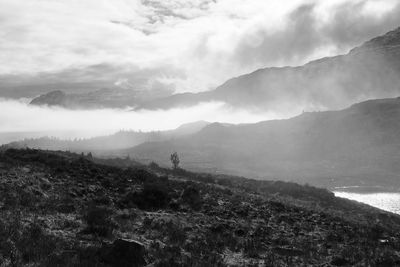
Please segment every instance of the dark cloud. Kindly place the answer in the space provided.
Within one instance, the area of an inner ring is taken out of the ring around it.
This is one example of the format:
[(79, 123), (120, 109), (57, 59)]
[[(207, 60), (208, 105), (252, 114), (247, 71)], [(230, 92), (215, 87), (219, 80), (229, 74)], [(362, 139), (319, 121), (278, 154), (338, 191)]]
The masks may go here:
[(245, 36), (238, 45), (237, 50), (235, 54), (238, 55), (240, 62), (245, 64), (264, 63), (274, 62), (283, 60), (287, 61), (293, 58), (311, 53), (320, 42), (320, 39), (314, 26), (316, 24), (316, 20), (313, 14), (315, 6), (316, 5), (311, 4), (307, 5), (302, 5), (290, 14), (287, 26), (282, 30), (270, 33), (264, 29), (257, 30), (256, 33), (251, 33), (251, 35), (255, 35), (263, 40), (256, 46), (250, 41), (253, 36)]
[(389, 31), (400, 26), (400, 3), (396, 5), (397, 6), (383, 16), (377, 16), (365, 15), (359, 12), (368, 3), (366, 2), (341, 4), (335, 11), (334, 17), (331, 23), (324, 26), (319, 32), (321, 34), (330, 41), (340, 46), (346, 47), (358, 45), (365, 41)]
[[(353, 3), (347, 2), (336, 6), (331, 12), (333, 14), (331, 19), (327, 22), (320, 21), (316, 10), (316, 4), (310, 4), (302, 5), (295, 9), (288, 17), (288, 22), (283, 29), (276, 31), (267, 31), (262, 24), (260, 28), (251, 33), (244, 35), (236, 48), (235, 54), (239, 63), (247, 65), (267, 65), (269, 66), (283, 62), (298, 62), (309, 57), (312, 53), (325, 46), (333, 45), (339, 51), (348, 50), (358, 45), (371, 38), (384, 33), (400, 26), (400, 3), (394, 8), (382, 16), (378, 16), (361, 12), (368, 1)], [(261, 42), (251, 41), (261, 39)]]

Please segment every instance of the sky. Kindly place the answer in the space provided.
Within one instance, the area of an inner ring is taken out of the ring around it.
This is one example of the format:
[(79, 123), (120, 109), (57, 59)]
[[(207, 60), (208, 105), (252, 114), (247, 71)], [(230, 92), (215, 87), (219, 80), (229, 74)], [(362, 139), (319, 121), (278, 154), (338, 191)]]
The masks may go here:
[[(107, 72), (124, 73), (123, 77), (134, 77), (135, 81), (150, 81), (159, 88), (175, 92), (197, 92), (213, 89), (228, 79), (260, 68), (273, 66), (300, 65), (317, 58), (347, 53), (351, 49), (367, 40), (400, 26), (400, 0), (186, 0), (0, 0), (0, 77), (45, 77), (47, 73), (89, 73), (96, 68)], [(171, 129), (189, 121), (207, 120), (239, 123), (286, 117), (293, 114), (253, 113), (223, 109), (220, 103), (206, 103), (183, 110), (131, 112), (124, 110), (111, 110), (73, 111), (61, 109), (32, 107), (21, 101), (0, 99), (0, 132), (50, 130), (72, 130), (65, 125), (80, 129), (86, 129), (92, 136), (122, 129), (149, 130)], [(124, 84), (124, 79), (116, 79), (115, 84)], [(95, 76), (102, 76), (95, 71)]]
[(0, 0), (0, 61), (8, 64), (0, 64), (0, 74), (51, 72), (100, 64), (124, 66), (138, 70), (149, 69), (165, 69), (152, 79), (173, 87), (176, 92), (203, 91), (211, 89), (228, 79), (262, 67), (290, 65), (299, 65), (316, 58), (344, 53), (372, 37), (382, 34), (400, 25), (400, 3), (396, 0), (285, 0), (278, 1), (266, 0), (83, 0)]

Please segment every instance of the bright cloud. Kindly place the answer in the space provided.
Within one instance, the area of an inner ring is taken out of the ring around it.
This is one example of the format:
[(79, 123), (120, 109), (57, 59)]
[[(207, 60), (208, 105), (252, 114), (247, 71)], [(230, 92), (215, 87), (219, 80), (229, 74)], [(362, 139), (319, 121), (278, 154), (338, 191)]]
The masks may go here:
[(67, 68), (85, 66), (104, 63), (113, 64), (129, 64), (142, 68), (155, 68), (168, 64), (184, 71), (184, 76), (163, 78), (175, 83), (177, 91), (200, 91), (209, 89), (229, 78), (262, 67), (275, 65), (300, 64), (317, 57), (347, 52), (350, 48), (373, 36), (384, 33), (400, 24), (398, 1), (390, 0), (335, 0), (331, 1), (313, 0), (268, 1), (262, 0), (136, 0), (0, 0), (0, 61), (8, 64), (0, 64), (0, 73), (6, 73), (55, 71)]
[[(233, 110), (226, 107), (221, 103), (205, 103), (188, 108), (177, 108), (166, 111), (162, 110), (158, 111), (134, 111), (115, 109), (87, 110), (69, 110), (61, 108), (55, 108), (32, 106), (20, 101), (0, 99), (0, 105), (1, 109), (0, 116), (0, 133), (15, 132), (32, 132), (53, 133), (50, 135), (58, 135), (56, 133), (63, 137), (88, 137), (114, 133), (122, 129), (149, 131), (174, 129), (183, 124), (201, 120), (213, 122), (242, 123), (248, 123), (290, 116), (296, 114), (299, 110), (293, 110), (284, 114), (279, 114), (271, 112), (257, 113), (241, 110)], [(68, 133), (74, 133), (74, 136), (68, 136)]]

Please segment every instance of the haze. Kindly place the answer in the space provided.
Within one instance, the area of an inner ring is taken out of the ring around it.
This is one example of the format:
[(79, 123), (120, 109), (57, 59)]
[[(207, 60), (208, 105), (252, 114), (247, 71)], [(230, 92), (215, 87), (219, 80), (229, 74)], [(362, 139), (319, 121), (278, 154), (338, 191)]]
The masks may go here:
[[(134, 111), (118, 109), (84, 110), (71, 110), (60, 108), (54, 108), (30, 106), (23, 102), (4, 99), (0, 101), (1, 108), (0, 119), (0, 127), (2, 131), (2, 136), (0, 133), (0, 143), (4, 143), (17, 140), (22, 137), (16, 133), (27, 133), (24, 137), (38, 137), (38, 131), (42, 135), (48, 135), (61, 138), (86, 138), (95, 136), (112, 134), (120, 130), (153, 131), (167, 130), (176, 128), (183, 124), (201, 120), (212, 122), (245, 123), (255, 122), (267, 119), (274, 119), (292, 115), (295, 111), (291, 114), (256, 113), (252, 113), (242, 110), (234, 110), (227, 108), (221, 103), (204, 103), (193, 107), (182, 109), (177, 108), (166, 111)], [(6, 133), (14, 133), (14, 138), (10, 138)]]

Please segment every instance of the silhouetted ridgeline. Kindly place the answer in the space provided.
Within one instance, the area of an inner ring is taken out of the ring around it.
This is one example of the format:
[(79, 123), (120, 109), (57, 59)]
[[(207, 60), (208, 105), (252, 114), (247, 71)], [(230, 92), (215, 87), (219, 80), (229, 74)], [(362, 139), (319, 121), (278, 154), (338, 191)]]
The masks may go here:
[(351, 50), (348, 54), (318, 59), (301, 66), (291, 67), (272, 67), (260, 69), (253, 72), (230, 79), (213, 90), (199, 93), (183, 93), (152, 100), (138, 106), (144, 109), (155, 109), (185, 106), (192, 106), (201, 102), (214, 101), (224, 102), (234, 107), (253, 108), (278, 112), (286, 112), (294, 109), (322, 107), (333, 109), (343, 108), (355, 102), (371, 98), (394, 97), (400, 95), (400, 45), (400, 27), (381, 36), (374, 38)]
[(400, 99), (396, 98), (371, 100), (359, 103), (341, 111), (307, 112), (291, 119), (266, 121), (254, 124), (226, 125), (216, 123), (208, 125), (195, 134), (161, 142), (150, 142), (141, 144), (133, 148), (120, 151), (121, 155), (125, 154), (142, 161), (149, 159), (154, 160), (165, 166), (170, 165), (167, 156), (170, 151), (177, 151), (181, 157), (181, 163), (186, 169), (205, 171), (215, 171), (232, 174), (274, 180), (288, 180), (326, 187), (359, 185), (380, 186), (385, 186), (389, 188), (399, 188), (400, 158)]
[(8, 265), (72, 266), (143, 266), (147, 264), (154, 266), (215, 266), (242, 265), (293, 266), (329, 264), (336, 266), (349, 265), (392, 266), (400, 263), (400, 258), (396, 251), (400, 248), (400, 217), (371, 207), (335, 197), (327, 190), (285, 182), (260, 181), (237, 177), (196, 173), (179, 169), (174, 171), (159, 167), (155, 162), (146, 167), (128, 159), (100, 160), (88, 155), (28, 149), (8, 149), (0, 152), (0, 245), (1, 261)]
[[(3, 77), (3, 86), (0, 91), (0, 95), (4, 97), (36, 97), (30, 104), (37, 105), (52, 105), (70, 108), (131, 107), (156, 110), (192, 106), (201, 103), (213, 101), (223, 102), (231, 106), (249, 109), (257, 109), (278, 112), (297, 111), (308, 108), (323, 107), (330, 109), (336, 109), (343, 108), (355, 102), (371, 98), (394, 97), (400, 94), (400, 75), (400, 27), (381, 36), (374, 38), (351, 50), (348, 54), (319, 59), (298, 67), (276, 67), (264, 68), (228, 80), (213, 90), (197, 93), (188, 92), (175, 94), (167, 88), (146, 88), (141, 79), (135, 78), (135, 74), (121, 66), (102, 64), (80, 69), (72, 69), (56, 73), (44, 74), (38, 77), (23, 76), (19, 77), (11, 76)], [(135, 88), (114, 85), (122, 77), (127, 80), (129, 84), (134, 84)]]
[(96, 152), (108, 155), (113, 154), (110, 151), (129, 148), (145, 142), (164, 141), (195, 133), (199, 131), (210, 123), (204, 121), (195, 122), (184, 124), (177, 128), (172, 130), (146, 132), (129, 130), (121, 131), (111, 135), (105, 136), (100, 136), (91, 138), (83, 139), (65, 140), (52, 137), (26, 138), (23, 140), (12, 142), (6, 145), (7, 147), (14, 148), (27, 148), (25, 147), (33, 148), (55, 150), (60, 150), (78, 152)]

